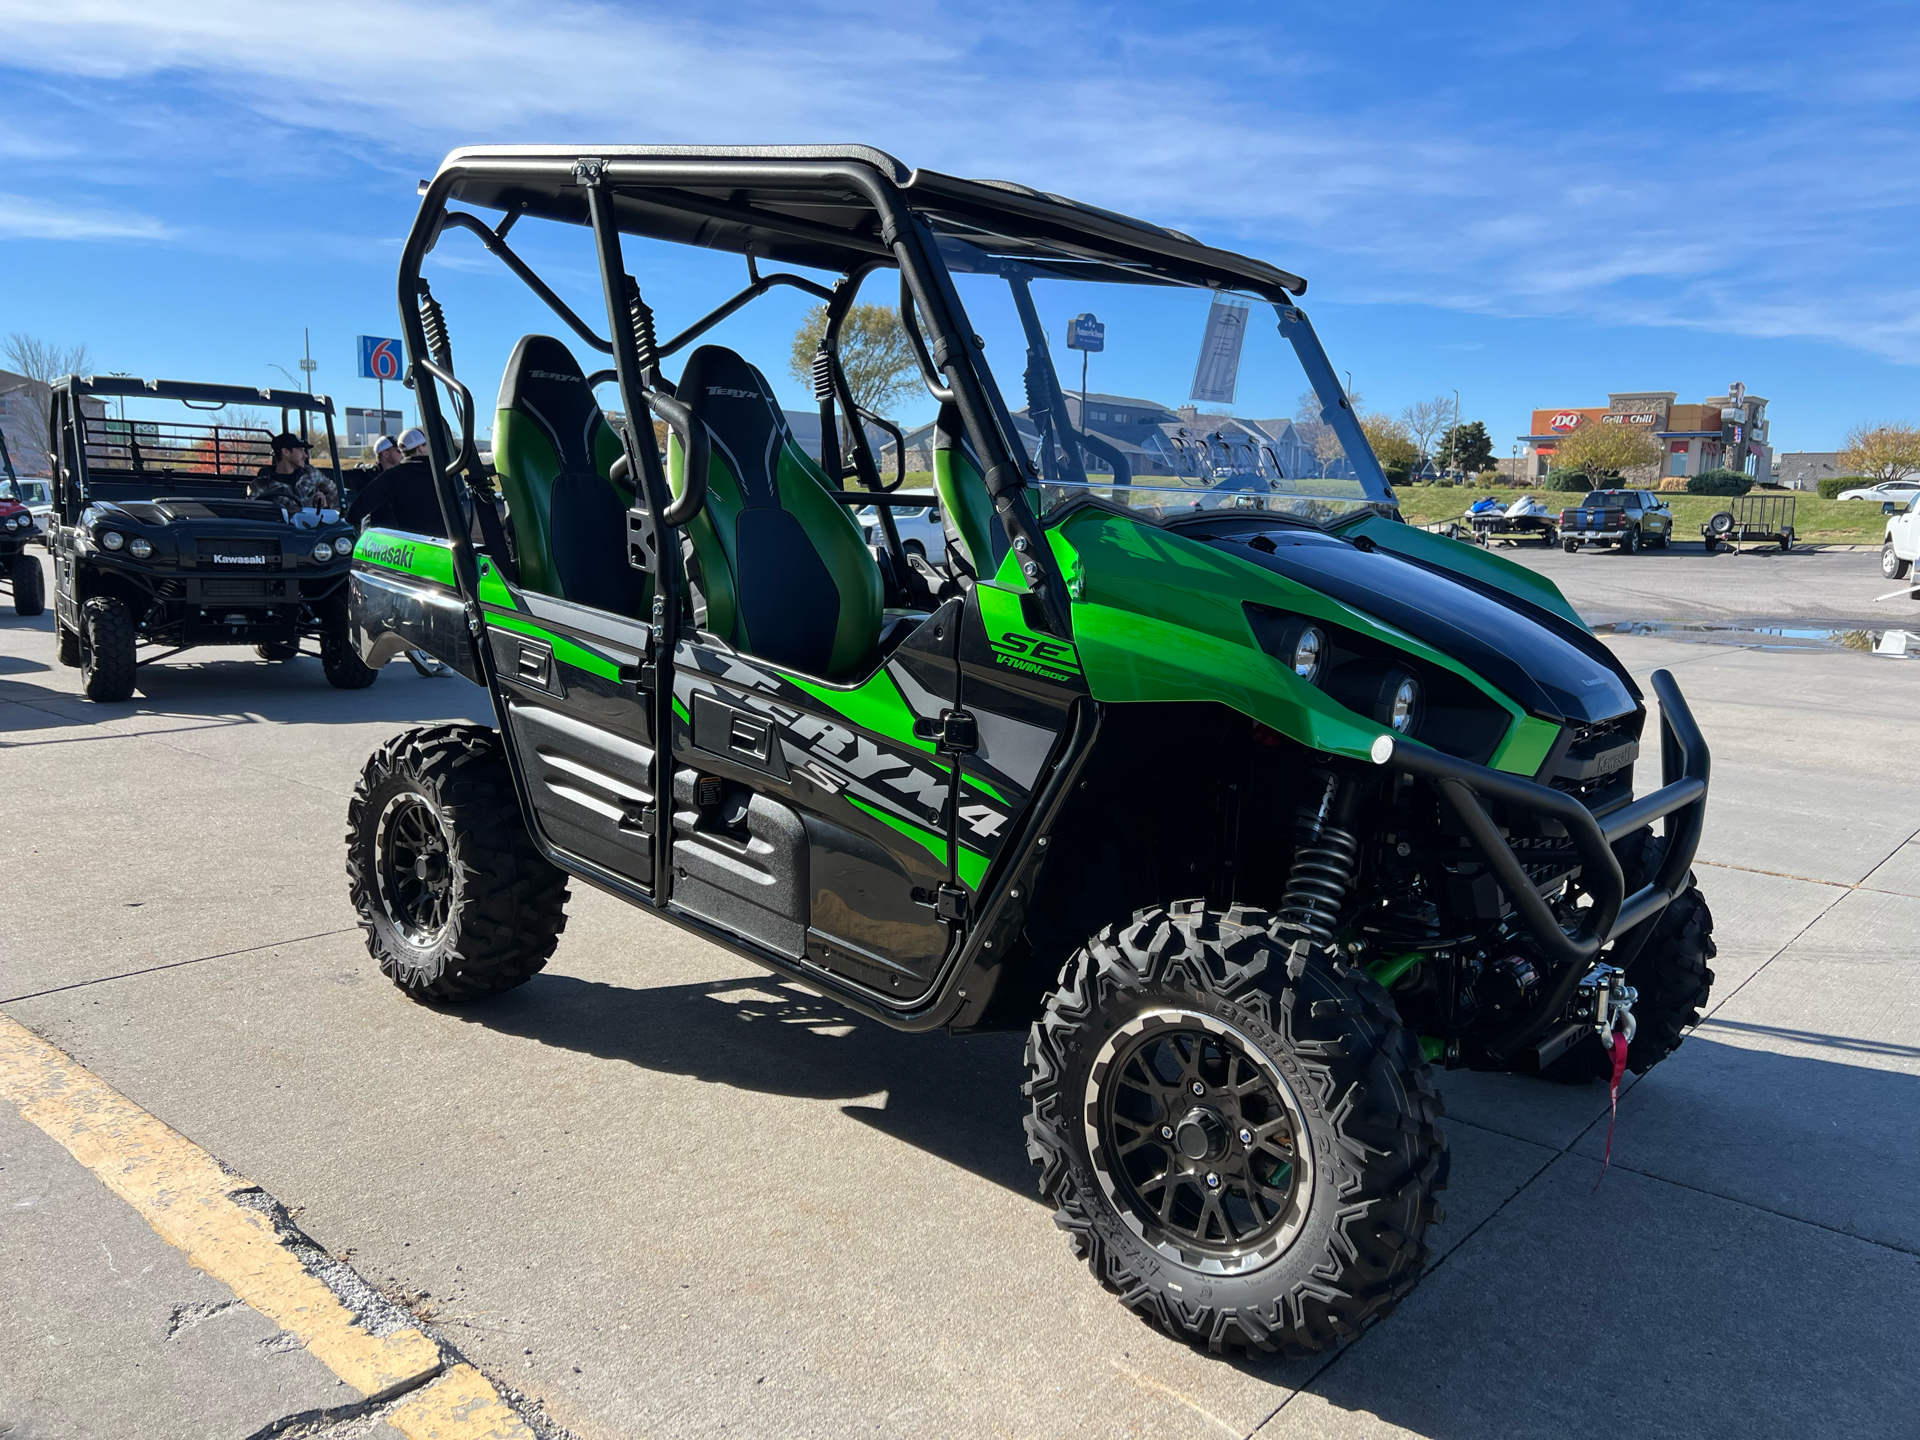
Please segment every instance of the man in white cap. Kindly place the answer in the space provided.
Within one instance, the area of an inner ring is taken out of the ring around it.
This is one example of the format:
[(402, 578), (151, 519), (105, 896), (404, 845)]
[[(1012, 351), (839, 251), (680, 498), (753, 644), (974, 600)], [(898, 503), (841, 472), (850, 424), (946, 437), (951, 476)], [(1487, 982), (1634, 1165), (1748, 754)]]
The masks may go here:
[(424, 461), (429, 459), (428, 438), (424, 430), (418, 427), (411, 427), (403, 432), (399, 439), (399, 445), (404, 454), (404, 458), (409, 460), (418, 459)]

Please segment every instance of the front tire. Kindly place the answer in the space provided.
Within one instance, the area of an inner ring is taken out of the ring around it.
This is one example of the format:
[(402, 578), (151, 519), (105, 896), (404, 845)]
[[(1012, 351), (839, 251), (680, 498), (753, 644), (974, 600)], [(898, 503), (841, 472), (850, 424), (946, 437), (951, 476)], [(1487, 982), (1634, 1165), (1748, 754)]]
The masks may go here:
[(40, 616), (44, 610), (44, 576), (38, 559), (27, 554), (23, 550), (13, 560), (10, 576), (15, 614), (23, 618)]
[(379, 670), (369, 666), (362, 660), (353, 642), (345, 604), (336, 603), (327, 607), (322, 616), (322, 630), (320, 638), (322, 667), (327, 680), (335, 689), (356, 690), (370, 687), (379, 677)]
[(286, 661), (297, 657), (301, 653), (298, 640), (291, 641), (272, 641), (256, 645), (254, 649), (260, 659), (268, 661)]
[(1309, 1356), (1351, 1337), (1413, 1288), (1427, 1258), (1424, 1233), (1440, 1216), (1432, 1196), (1446, 1184), (1448, 1158), (1431, 1071), (1384, 989), (1328, 954), (1315, 954), (1289, 979), (1286, 940), (1273, 938), (1268, 914), (1238, 907), (1219, 915), (1196, 901), (1138, 911), (1131, 921), (1102, 929), (1069, 962), (1028, 1042), (1028, 1153), (1041, 1171), (1039, 1189), (1097, 1278), (1143, 1317), (1191, 1343)]
[(1903, 579), (1910, 571), (1910, 562), (1898, 556), (1890, 539), (1883, 543), (1881, 558), (1881, 566), (1884, 577), (1891, 580)]
[(388, 740), (366, 763), (349, 806), (347, 835), (349, 893), (371, 954), (385, 974), (416, 1001), (465, 1001), (517, 987), (545, 967), (566, 924), (567, 877), (539, 853), (522, 820), (499, 737), (488, 727), (456, 723), (418, 727)]
[(93, 596), (82, 607), (79, 649), (84, 695), (97, 702), (119, 702), (131, 698), (135, 682), (137, 641), (132, 617), (124, 602), (112, 596)]

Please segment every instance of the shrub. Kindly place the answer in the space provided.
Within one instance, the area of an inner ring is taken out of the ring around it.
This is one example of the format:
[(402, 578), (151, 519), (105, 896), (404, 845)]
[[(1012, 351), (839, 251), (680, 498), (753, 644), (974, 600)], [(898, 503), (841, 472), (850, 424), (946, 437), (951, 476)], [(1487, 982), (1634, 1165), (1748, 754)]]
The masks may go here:
[(1583, 493), (1595, 487), (1590, 478), (1584, 471), (1553, 469), (1548, 472), (1543, 482), (1543, 487), (1549, 491)]
[(1753, 486), (1753, 479), (1743, 473), (1726, 469), (1714, 469), (1688, 479), (1686, 489), (1689, 494), (1716, 496), (1736, 496), (1746, 494)]
[(1479, 487), (1496, 486), (1508, 486), (1514, 483), (1510, 478), (1496, 470), (1488, 469), (1480, 472), (1475, 478), (1474, 484)]

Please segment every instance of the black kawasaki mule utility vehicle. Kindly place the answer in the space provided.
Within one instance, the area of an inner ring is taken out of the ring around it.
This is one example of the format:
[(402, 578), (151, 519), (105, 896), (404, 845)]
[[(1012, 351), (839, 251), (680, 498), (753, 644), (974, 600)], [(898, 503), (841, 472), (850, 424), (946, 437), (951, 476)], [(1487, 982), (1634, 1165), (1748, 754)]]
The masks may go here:
[[(363, 688), (378, 677), (348, 641), (346, 606), (353, 530), (337, 511), (290, 511), (281, 500), (250, 498), (259, 469), (272, 466), (271, 434), (256, 424), (221, 424), (217, 413), (228, 406), (278, 408), (283, 432), (294, 415), (305, 438), (314, 416), (324, 420), (329, 455), (335, 455), (331, 399), (296, 391), (119, 377), (69, 376), (54, 383), (50, 447), (53, 455), (55, 603), (59, 661), (84, 671), (84, 692), (94, 701), (125, 701), (134, 690), (136, 667), (202, 645), (252, 645), (261, 659), (288, 660), (300, 655), (303, 638), (317, 641), (324, 674), (336, 688)], [(152, 401), (176, 401), (181, 412), (214, 412), (207, 421), (110, 417), (105, 413), (107, 396), (139, 400), (141, 411), (161, 410)], [(329, 473), (344, 491), (337, 466)]]
[[(1650, 1067), (1677, 1046), (1708, 993), (1711, 919), (1689, 873), (1704, 811), (1709, 754), (1670, 675), (1653, 676), (1660, 714), (1548, 581), (1493, 554), (1407, 526), (1285, 272), (1170, 231), (1019, 186), (913, 170), (871, 148), (458, 150), (430, 181), (400, 264), (401, 313), (449, 539), (371, 528), (355, 550), (353, 626), (369, 662), (421, 647), (489, 689), (496, 724), (434, 724), (396, 735), (367, 762), (348, 813), (348, 881), (373, 956), (411, 997), (467, 1003), (527, 982), (552, 955), (576, 877), (899, 1030), (1028, 1030), (1028, 1144), (1043, 1194), (1097, 1278), (1158, 1325), (1205, 1344), (1312, 1352), (1351, 1336), (1416, 1283), (1448, 1164), (1435, 1079), (1439, 1065), (1584, 1079)], [(1181, 475), (1125, 417), (1070, 405), (1049, 342), (1085, 311), (1122, 315), (1104, 362), (1179, 387), (1198, 352), (1206, 390), (1232, 398), (1245, 459)], [(492, 439), (507, 520), (501, 523), (477, 455), (475, 399), (455, 374), (446, 319), (420, 273), (434, 246), (477, 242), (535, 292), (571, 338), (528, 334), (506, 359)], [(713, 335), (781, 286), (822, 301), (827, 324), (812, 367), (823, 453), (802, 449), (762, 369)], [(891, 300), (925, 379), (918, 443), (853, 403), (838, 352), (842, 325), (865, 283)], [(526, 220), (580, 229), (606, 304), (592, 321), (570, 309), (508, 242)], [(677, 244), (744, 256), (745, 288), (695, 302)], [(890, 513), (937, 505), (949, 538), (942, 566), (905, 553)], [(1665, 784), (1634, 798), (1643, 740)], [(873, 504), (873, 546), (854, 517)], [(653, 305), (679, 330), (658, 340)], [(874, 455), (868, 426), (897, 437)]]

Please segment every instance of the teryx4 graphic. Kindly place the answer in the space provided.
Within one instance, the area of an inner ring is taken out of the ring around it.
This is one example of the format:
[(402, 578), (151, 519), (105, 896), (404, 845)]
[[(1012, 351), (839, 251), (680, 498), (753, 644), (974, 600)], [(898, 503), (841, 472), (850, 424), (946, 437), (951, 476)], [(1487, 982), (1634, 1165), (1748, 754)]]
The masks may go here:
[[(528, 334), (507, 361), (492, 437), (509, 519), (480, 504), (481, 541), (368, 531), (355, 552), (352, 624), (368, 662), (423, 648), (490, 690), (496, 725), (432, 725), (396, 736), (368, 761), (348, 814), (348, 882), (374, 957), (407, 994), (441, 1003), (477, 999), (526, 982), (554, 952), (571, 878), (586, 881), (900, 1030), (1028, 1030), (1028, 1144), (1045, 1198), (1098, 1279), (1158, 1325), (1205, 1344), (1314, 1352), (1352, 1335), (1416, 1283), (1447, 1167), (1435, 1067), (1518, 1070), (1577, 1080), (1649, 1067), (1675, 1048), (1708, 993), (1711, 919), (1688, 874), (1703, 816), (1709, 755), (1671, 677), (1655, 675), (1663, 788), (1633, 797), (1648, 710), (1635, 683), (1547, 581), (1496, 556), (1406, 526), (1297, 298), (1304, 280), (1173, 232), (1013, 185), (912, 170), (871, 148), (458, 150), (430, 182), (400, 265), (402, 321), (446, 516), (485, 494), (473, 398), (455, 374), (446, 320), (420, 273), (435, 246), (478, 243), (529, 286), (573, 339)], [(1217, 296), (1249, 307), (1230, 423), (1250, 438), (1228, 465), (1162, 474), (1150, 436), (1070, 406), (1047, 343), (1077, 313), (1108, 314), (1136, 372), (1181, 384)], [(704, 335), (781, 289), (824, 302), (827, 323), (813, 369), (823, 453), (802, 451), (760, 369)], [(841, 326), (864, 284), (893, 297), (926, 381), (920, 440), (853, 404), (837, 353)], [(526, 219), (584, 228), (607, 305), (593, 323), (571, 310), (508, 244)], [(745, 288), (662, 342), (653, 273), (684, 275), (667, 243), (745, 256)], [(906, 552), (890, 514), (936, 506), (948, 536), (941, 566)], [(854, 516), (876, 506), (872, 547)]]

